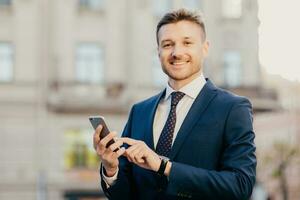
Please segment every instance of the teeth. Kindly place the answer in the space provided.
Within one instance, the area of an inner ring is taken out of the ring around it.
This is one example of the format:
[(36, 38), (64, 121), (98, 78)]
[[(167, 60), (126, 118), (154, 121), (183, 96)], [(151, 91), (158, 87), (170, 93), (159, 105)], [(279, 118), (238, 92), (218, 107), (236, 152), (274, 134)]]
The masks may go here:
[(185, 62), (175, 62), (171, 64), (175, 65), (179, 65), (187, 63)]

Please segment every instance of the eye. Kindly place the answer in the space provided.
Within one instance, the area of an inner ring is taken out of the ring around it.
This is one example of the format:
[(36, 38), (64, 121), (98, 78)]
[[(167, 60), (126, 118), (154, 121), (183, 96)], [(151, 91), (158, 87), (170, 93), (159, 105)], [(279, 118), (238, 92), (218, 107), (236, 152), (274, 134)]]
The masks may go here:
[(192, 44), (192, 42), (188, 41), (184, 41), (184, 45), (188, 46)]
[(166, 43), (161, 46), (164, 48), (166, 48), (171, 47), (171, 43)]

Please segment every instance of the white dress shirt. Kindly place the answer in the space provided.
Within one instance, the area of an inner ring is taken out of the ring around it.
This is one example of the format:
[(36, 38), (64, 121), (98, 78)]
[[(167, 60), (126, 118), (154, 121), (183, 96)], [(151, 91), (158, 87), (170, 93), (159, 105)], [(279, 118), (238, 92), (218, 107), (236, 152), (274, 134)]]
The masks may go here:
[[(172, 146), (174, 141), (181, 126), (187, 114), (196, 98), (202, 89), (206, 82), (205, 77), (204, 79), (203, 73), (196, 78), (192, 81), (183, 87), (177, 90), (185, 94), (183, 98), (178, 102), (176, 109), (176, 122), (174, 131), (173, 135)], [(156, 147), (161, 133), (166, 122), (171, 108), (171, 93), (175, 91), (174, 89), (167, 84), (165, 96), (160, 101), (155, 114), (153, 125), (153, 138), (154, 146)], [(117, 178), (118, 171), (117, 169), (117, 173), (112, 177), (106, 177), (103, 172), (104, 181), (106, 182), (107, 186), (112, 185)]]
[[(195, 79), (191, 82), (180, 89), (178, 91), (182, 92), (186, 95), (178, 102), (176, 109), (176, 122), (174, 131), (173, 136), (172, 144), (173, 144), (179, 130), (184, 120), (194, 101), (200, 92), (204, 85), (205, 85), (206, 81), (203, 75), (201, 75)], [(171, 108), (171, 93), (176, 92), (171, 86), (170, 88), (169, 83), (166, 88), (166, 93), (164, 98), (160, 101), (155, 114), (153, 126), (153, 136), (154, 146), (156, 147), (157, 144), (161, 133), (166, 122)]]

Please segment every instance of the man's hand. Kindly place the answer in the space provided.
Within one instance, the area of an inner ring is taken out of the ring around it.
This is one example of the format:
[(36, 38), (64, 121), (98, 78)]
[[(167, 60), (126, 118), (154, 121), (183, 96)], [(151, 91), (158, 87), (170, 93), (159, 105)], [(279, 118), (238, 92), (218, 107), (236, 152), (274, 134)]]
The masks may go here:
[(118, 141), (122, 141), (122, 142), (127, 144), (131, 146), (130, 147), (126, 149), (125, 154), (124, 154), (130, 162), (131, 162), (143, 168), (155, 171), (158, 171), (159, 168), (161, 163), (161, 160), (158, 154), (157, 154), (142, 141), (124, 137), (123, 138), (119, 138)]
[[(100, 133), (102, 130), (102, 125), (99, 125), (96, 130), (93, 137), (93, 141), (94, 147), (102, 162), (104, 169), (105, 167), (106, 175), (109, 177), (113, 176), (116, 172), (118, 168), (119, 163), (118, 158), (122, 155), (123, 155), (125, 151), (124, 147), (120, 148), (122, 146), (123, 142), (120, 140), (118, 140), (107, 148), (106, 147), (107, 143), (114, 138), (117, 134), (114, 132), (109, 133), (107, 136), (100, 140)], [(117, 149), (119, 148), (121, 149), (117, 150)], [(115, 152), (114, 152), (116, 149), (117, 151)]]

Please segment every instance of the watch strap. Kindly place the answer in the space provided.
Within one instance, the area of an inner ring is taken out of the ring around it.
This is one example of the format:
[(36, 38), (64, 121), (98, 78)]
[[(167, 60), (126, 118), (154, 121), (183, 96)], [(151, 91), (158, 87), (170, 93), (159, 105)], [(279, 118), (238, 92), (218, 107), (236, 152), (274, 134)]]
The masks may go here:
[(168, 164), (168, 159), (162, 158), (161, 159), (161, 163), (159, 168), (157, 172), (159, 174), (157, 175), (164, 176), (164, 172), (166, 168), (167, 162)]

